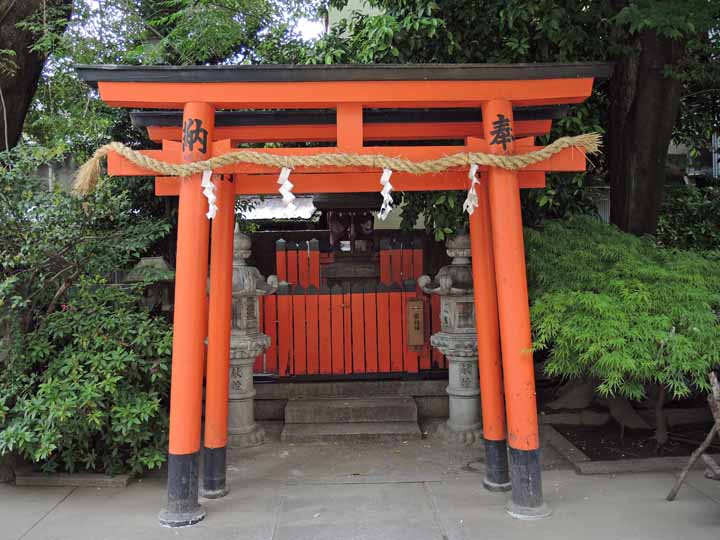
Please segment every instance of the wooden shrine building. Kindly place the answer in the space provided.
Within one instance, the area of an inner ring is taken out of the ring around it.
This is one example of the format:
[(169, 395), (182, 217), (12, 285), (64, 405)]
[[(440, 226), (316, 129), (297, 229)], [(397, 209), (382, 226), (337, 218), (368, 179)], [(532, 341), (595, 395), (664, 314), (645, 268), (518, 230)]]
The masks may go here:
[[(183, 177), (163, 175), (114, 151), (107, 156), (109, 174), (154, 176), (157, 196), (179, 196), (168, 472), (168, 499), (159, 519), (167, 526), (189, 525), (205, 517), (198, 500), (200, 444), (205, 462), (222, 468), (224, 480), (227, 422), (234, 211), (235, 195), (275, 195), (291, 189), (293, 194), (380, 193), (382, 167), (334, 163), (331, 156), (321, 165), (291, 167), (292, 158), (323, 155), (382, 156), (419, 163), (461, 153), (513, 157), (540, 151), (533, 138), (547, 133), (566, 107), (589, 98), (595, 78), (609, 76), (611, 68), (605, 63), (507, 65), (362, 65), (304, 66), (287, 65), (170, 67), (166, 66), (77, 66), (80, 77), (99, 91), (101, 99), (111, 106), (146, 110), (134, 113), (134, 124), (147, 128), (150, 138), (162, 144), (162, 149), (141, 152), (168, 164), (188, 164), (231, 155), (250, 142), (256, 155), (278, 157), (273, 163), (241, 161), (219, 165), (206, 173)], [(391, 181), (394, 191), (464, 190), (476, 196), (475, 211), (470, 216), (473, 286), (486, 462), (486, 488), (512, 487), (511, 514), (527, 518), (547, 516), (542, 493), (536, 401), (519, 189), (544, 187), (546, 171), (584, 171), (586, 158), (583, 149), (570, 146), (534, 163), (513, 168), (480, 164), (478, 183), (470, 163), (438, 172), (392, 171)], [(286, 347), (290, 336), (275, 335), (275, 370), (280, 376), (290, 373), (356, 372), (416, 371), (434, 362), (430, 348), (407, 356), (399, 349), (373, 353), (373, 363), (335, 365), (334, 357), (302, 351), (303, 362)], [(278, 274), (286, 257), (306, 257), (306, 266), (294, 266), (282, 278), (321, 288), (320, 256), (308, 250), (277, 249)], [(418, 278), (422, 257), (408, 248), (408, 255), (379, 252), (379, 280), (393, 280), (393, 260), (404, 276)], [(216, 189), (216, 216), (209, 218), (208, 178)], [(206, 281), (210, 280), (209, 307), (206, 314)], [(201, 439), (204, 383), (205, 431)], [(387, 305), (389, 310), (402, 310), (400, 303)]]

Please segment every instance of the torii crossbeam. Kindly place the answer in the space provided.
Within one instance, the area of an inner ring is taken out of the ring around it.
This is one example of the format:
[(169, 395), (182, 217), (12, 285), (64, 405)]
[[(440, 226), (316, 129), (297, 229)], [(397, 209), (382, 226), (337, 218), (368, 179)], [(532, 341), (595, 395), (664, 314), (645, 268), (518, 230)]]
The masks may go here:
[[(241, 143), (326, 142), (335, 146), (258, 148), (259, 152), (288, 156), (326, 153), (379, 154), (423, 161), (461, 152), (481, 152), (509, 156), (537, 150), (533, 137), (547, 133), (559, 106), (582, 102), (591, 94), (594, 78), (610, 76), (611, 65), (594, 63), (565, 64), (471, 65), (200, 66), (196, 67), (77, 66), (80, 77), (99, 90), (100, 97), (111, 106), (183, 111), (136, 113), (136, 119), (163, 148), (143, 152), (169, 163), (202, 161), (231, 152)], [(215, 169), (219, 212), (212, 224), (212, 240), (199, 173), (188, 178), (156, 177), (156, 194), (180, 197), (171, 388), (167, 504), (159, 519), (166, 526), (190, 525), (206, 516), (198, 502), (204, 348), (208, 338), (206, 385), (203, 489), (208, 497), (226, 494), (225, 477), (234, 195), (277, 193), (278, 168), (238, 163)], [(485, 487), (491, 490), (513, 490), (508, 510), (515, 517), (536, 518), (549, 515), (542, 493), (537, 413), (519, 189), (544, 186), (547, 171), (584, 171), (584, 152), (570, 147), (541, 162), (516, 171), (482, 166), (477, 209), (470, 217), (475, 306), (486, 459)], [(326, 166), (296, 169), (291, 173), (295, 193), (380, 191), (378, 169)], [(395, 173), (391, 180), (397, 191), (466, 190), (471, 186), (466, 167), (430, 174)], [(114, 175), (158, 175), (110, 153), (108, 169)], [(209, 257), (211, 262), (209, 321), (203, 316)], [(460, 138), (462, 145), (428, 145), (427, 141), (444, 141)], [(404, 141), (396, 146), (372, 146), (374, 141)]]

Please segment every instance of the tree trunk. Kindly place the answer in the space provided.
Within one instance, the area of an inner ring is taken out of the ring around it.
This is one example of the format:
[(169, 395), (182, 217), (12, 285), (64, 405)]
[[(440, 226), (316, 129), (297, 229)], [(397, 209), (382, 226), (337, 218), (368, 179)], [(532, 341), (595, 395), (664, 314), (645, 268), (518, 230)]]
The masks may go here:
[(658, 36), (654, 31), (648, 30), (638, 34), (630, 45), (631, 52), (618, 59), (610, 88), (610, 120), (608, 138), (608, 160), (611, 189), (611, 211), (610, 220), (622, 230), (638, 235), (655, 233), (663, 197), (667, 153), (672, 133), (679, 111), (682, 86), (679, 80), (665, 76), (665, 68), (676, 67), (684, 54), (684, 43)]
[(68, 20), (71, 12), (72, 0), (0, 0), (0, 50), (13, 50), (16, 56), (7, 57), (18, 66), (10, 74), (0, 68), (0, 152), (16, 145), (20, 138), (25, 117), (33, 99), (46, 58), (44, 54), (29, 50), (38, 38), (30, 30), (17, 28), (17, 24), (34, 15), (38, 9), (64, 7)]

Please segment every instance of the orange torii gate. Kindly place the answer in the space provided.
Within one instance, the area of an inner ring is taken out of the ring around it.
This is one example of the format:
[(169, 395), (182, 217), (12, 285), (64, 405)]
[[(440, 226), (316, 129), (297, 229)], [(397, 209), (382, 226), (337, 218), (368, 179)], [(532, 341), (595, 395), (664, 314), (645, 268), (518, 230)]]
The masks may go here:
[[(168, 163), (196, 162), (231, 153), (239, 142), (336, 141), (334, 147), (262, 148), (258, 153), (291, 156), (326, 154), (379, 154), (421, 162), (467, 151), (511, 156), (537, 150), (532, 137), (549, 131), (549, 120), (515, 119), (521, 108), (578, 103), (590, 96), (594, 78), (610, 76), (608, 64), (576, 63), (572, 64), (468, 65), (201, 66), (197, 67), (135, 66), (77, 66), (80, 77), (99, 90), (100, 96), (109, 106), (182, 110), (182, 133), (172, 126), (153, 126), (150, 136), (162, 140), (162, 149), (142, 152)], [(205, 512), (198, 502), (204, 348), (208, 338), (206, 385), (203, 489), (209, 497), (226, 494), (225, 480), (234, 195), (277, 193), (278, 166), (235, 163), (214, 169), (218, 210), (211, 229), (199, 173), (187, 178), (157, 176), (156, 193), (162, 196), (180, 195), (170, 413), (167, 505), (160, 515), (160, 522), (169, 526), (189, 525), (203, 519)], [(508, 511), (516, 517), (533, 518), (549, 515), (542, 496), (537, 415), (519, 189), (544, 186), (546, 171), (582, 171), (585, 167), (584, 151), (569, 147), (543, 161), (516, 171), (484, 166), (479, 168), (482, 179), (477, 189), (478, 209), (470, 218), (475, 304), (486, 462), (485, 488), (493, 490), (513, 489)], [(378, 169), (329, 166), (295, 168), (292, 173), (293, 193), (370, 192), (380, 191)], [(400, 191), (467, 190), (471, 186), (466, 167), (419, 175), (395, 172), (392, 177), (393, 188)], [(482, 115), (473, 123), (429, 121), (410, 124), (366, 121), (364, 110), (465, 109), (469, 115)], [(216, 126), (217, 109), (272, 110), (263, 114), (287, 115), (284, 125)], [(108, 154), (108, 172), (113, 175), (156, 175), (154, 170), (144, 168), (115, 153)], [(425, 141), (449, 139), (463, 137), (464, 146), (370, 146), (365, 143), (375, 140)], [(335, 109), (335, 122), (294, 122), (290, 108), (314, 111), (320, 116)], [(203, 315), (209, 258), (210, 262), (209, 321)]]

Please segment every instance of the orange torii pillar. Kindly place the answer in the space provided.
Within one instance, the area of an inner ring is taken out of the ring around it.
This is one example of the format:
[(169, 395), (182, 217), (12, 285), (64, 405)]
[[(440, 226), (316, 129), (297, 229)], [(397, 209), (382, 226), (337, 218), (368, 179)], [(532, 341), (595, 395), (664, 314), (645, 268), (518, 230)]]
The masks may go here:
[(233, 259), (235, 186), (232, 175), (215, 175), (217, 214), (212, 221), (210, 263), (210, 287), (205, 408), (205, 426), (203, 450), (203, 479), (201, 495), (207, 498), (218, 498), (227, 494), (226, 479), (226, 461), (228, 434), (228, 411), (230, 342), (232, 310), (232, 269)]
[(478, 345), (479, 373), (483, 427), (483, 435), (486, 458), (486, 470), (483, 486), (490, 491), (508, 491), (511, 487), (509, 476), (506, 435), (505, 409), (499, 335), (497, 298), (492, 239), (492, 234), (487, 176), (485, 174), (476, 190), (478, 197), (478, 207), (469, 217), (472, 260), (473, 286), (475, 305), (475, 319)]
[[(203, 308), (207, 286), (209, 221), (206, 217), (208, 202), (202, 193), (200, 173), (180, 181), (174, 311), (174, 322), (171, 379), (167, 499), (167, 506), (160, 512), (159, 519), (162, 524), (171, 527), (187, 526), (202, 520), (206, 514), (198, 501), (203, 372), (207, 327)], [(184, 106), (182, 157), (185, 162), (207, 160), (211, 155), (215, 115), (213, 106), (206, 103), (188, 103)]]
[[(539, 436), (527, 284), (520, 196), (517, 172), (490, 166), (488, 174), (488, 185), (497, 294), (509, 446), (512, 498), (508, 505), (508, 511), (514, 518), (533, 519), (549, 516), (550, 512), (543, 500), (540, 461)], [(493, 154), (513, 154), (513, 129), (514, 125), (512, 103), (504, 100), (493, 100), (483, 104), (482, 109), (484, 135)]]

